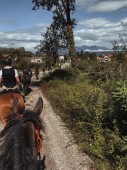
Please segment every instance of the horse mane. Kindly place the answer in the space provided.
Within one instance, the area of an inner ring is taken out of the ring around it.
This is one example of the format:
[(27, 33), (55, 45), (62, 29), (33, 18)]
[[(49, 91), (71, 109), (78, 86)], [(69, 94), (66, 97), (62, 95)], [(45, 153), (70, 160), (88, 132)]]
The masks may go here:
[(39, 116), (35, 115), (37, 114), (31, 111), (27, 110), (26, 110), (22, 116), (18, 114), (16, 114), (12, 115), (7, 118), (7, 124), (3, 130), (0, 134), (0, 143), (1, 141), (0, 148), (0, 170), (37, 170), (38, 168), (38, 163), (34, 156), (32, 154), (30, 150), (27, 146), (28, 144), (26, 138), (27, 140), (27, 133), (28, 127), (26, 123), (29, 122), (31, 122), (36, 126), (44, 130), (44, 127), (42, 121)]

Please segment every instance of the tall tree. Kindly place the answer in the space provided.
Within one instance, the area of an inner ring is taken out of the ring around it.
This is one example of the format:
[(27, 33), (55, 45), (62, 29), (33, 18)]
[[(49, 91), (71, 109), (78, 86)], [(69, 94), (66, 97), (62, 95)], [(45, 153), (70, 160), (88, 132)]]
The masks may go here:
[(67, 41), (67, 45), (71, 59), (72, 59), (72, 64), (76, 64), (75, 60), (76, 52), (74, 39), (73, 30), (75, 24), (74, 23), (74, 19), (71, 18), (71, 15), (74, 13), (75, 9), (75, 0), (43, 0), (33, 0), (32, 2), (35, 4), (33, 8), (33, 10), (39, 9), (41, 7), (50, 11), (52, 10), (53, 12), (54, 25), (55, 27), (59, 28), (58, 30), (64, 26), (65, 26), (67, 31), (66, 32), (65, 37)]
[[(53, 23), (49, 26), (51, 27), (47, 27), (46, 33), (42, 35), (44, 39), (43, 42), (41, 39), (40, 43), (41, 44), (37, 46), (38, 51), (37, 52), (38, 54), (43, 53), (45, 53), (50, 56), (53, 56), (55, 62), (56, 58), (57, 60), (58, 54), (58, 50), (62, 49), (66, 49), (68, 45), (67, 36), (67, 31), (65, 23), (66, 23), (64, 17), (63, 18), (63, 14), (62, 10), (59, 9), (58, 9), (54, 11), (53, 19)], [(59, 16), (58, 18), (57, 13), (59, 13)], [(59, 10), (59, 12), (57, 11)]]
[(54, 62), (56, 63), (57, 57), (58, 57), (59, 41), (58, 36), (56, 39), (56, 34), (58, 33), (54, 30), (53, 29), (51, 25), (50, 27), (48, 27), (46, 32), (43, 36), (43, 33), (42, 35), (44, 38), (44, 40), (41, 40), (39, 45), (36, 46), (38, 47), (36, 47), (38, 51), (37, 50), (37, 54), (45, 54), (50, 57), (53, 57)]

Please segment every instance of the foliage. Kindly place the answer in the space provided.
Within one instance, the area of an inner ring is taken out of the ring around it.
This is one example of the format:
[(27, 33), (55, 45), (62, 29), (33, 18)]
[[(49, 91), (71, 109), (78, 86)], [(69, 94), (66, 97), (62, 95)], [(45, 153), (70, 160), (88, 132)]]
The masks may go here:
[[(25, 51), (24, 47), (19, 47), (21, 48), (0, 48), (0, 66), (2, 69), (3, 65), (3, 54), (9, 54), (11, 57), (13, 62), (12, 63), (13, 66), (18, 69), (24, 69), (28, 64), (27, 60), (24, 58), (31, 58), (33, 55), (33, 53), (29, 51)], [(17, 57), (16, 61), (15, 58), (15, 57)]]
[(53, 19), (53, 23), (49, 26), (51, 27), (47, 27), (47, 30), (45, 34), (42, 34), (42, 35), (44, 38), (44, 40), (39, 42), (41, 42), (41, 44), (37, 46), (38, 50), (37, 52), (40, 53), (45, 53), (49, 55), (49, 56), (53, 55), (54, 56), (58, 55), (58, 50), (62, 48), (63, 50), (63, 48), (67, 48), (67, 34), (66, 21), (64, 17), (63, 10), (62, 11), (61, 6), (60, 6), (53, 12), (54, 14)]
[(1, 55), (6, 54), (8, 54), (13, 57), (16, 55), (20, 57), (20, 58), (27, 57), (32, 57), (33, 55), (33, 53), (29, 51), (25, 51), (24, 47), (19, 47), (21, 48), (0, 48), (0, 51)]
[(119, 81), (117, 82), (116, 83), (116, 88), (114, 93), (113, 91), (113, 97), (114, 97), (116, 102), (120, 104), (118, 105), (121, 107), (118, 107), (122, 110), (127, 111), (127, 82)]
[(80, 150), (85, 153), (89, 154), (96, 163), (97, 169), (116, 170), (127, 170), (127, 81), (126, 83), (127, 75), (127, 65), (125, 56), (126, 52), (126, 44), (121, 37), (121, 44), (116, 41), (113, 42), (114, 48), (115, 51), (111, 62), (97, 62), (91, 58), (89, 58), (89, 54), (78, 54), (81, 59), (78, 65), (78, 72), (72, 72), (69, 75), (67, 71), (58, 70), (44, 78), (42, 86), (45, 95), (48, 97), (56, 111), (61, 117), (71, 131), (74, 137), (75, 142), (78, 144)]
[(48, 82), (48, 81), (57, 79), (62, 80), (70, 80), (71, 78), (71, 80), (76, 78), (77, 76), (77, 72), (76, 71), (72, 69), (68, 71), (69, 70), (65, 70), (57, 69), (55, 71), (49, 74), (45, 77), (43, 79)]
[(113, 46), (113, 50), (116, 52), (122, 51), (120, 52), (126, 52), (127, 50), (127, 34), (126, 33), (127, 29), (126, 31), (127, 27), (127, 23), (126, 22), (122, 22), (121, 25), (123, 29), (119, 35), (119, 40), (116, 40), (112, 41)]
[[(49, 99), (54, 107), (61, 117), (65, 122), (68, 128), (72, 131), (75, 141), (79, 146), (80, 150), (90, 155), (96, 163), (98, 169), (104, 169), (108, 170), (110, 169), (114, 170), (116, 169), (121, 170), (125, 170), (127, 167), (127, 158), (125, 150), (126, 148), (126, 141), (123, 139), (126, 134), (122, 132), (125, 132), (127, 128), (124, 120), (122, 123), (123, 117), (125, 121), (125, 118), (127, 114), (121, 117), (121, 114), (123, 114), (123, 109), (126, 110), (126, 100), (124, 100), (126, 97), (126, 82), (124, 85), (122, 81), (116, 84), (116, 77), (110, 75), (106, 81), (102, 80), (104, 79), (92, 81), (93, 77), (88, 76), (88, 74), (81, 72), (77, 72), (75, 77), (67, 79), (68, 73), (61, 70), (57, 70), (46, 78), (43, 81), (42, 87), (45, 94)], [(117, 66), (115, 64), (107, 65), (108, 66), (103, 65), (105, 71), (105, 68), (114, 70), (113, 66)], [(96, 68), (94, 63), (92, 68)], [(120, 126), (124, 126), (123, 130)], [(71, 77), (74, 74), (70, 74)], [(120, 79), (118, 77), (117, 81)]]
[(34, 5), (33, 10), (39, 9), (41, 7), (50, 11), (52, 10), (53, 12), (53, 22), (49, 28), (48, 27), (47, 31), (45, 35), (44, 34), (45, 42), (42, 42), (41, 40), (41, 44), (40, 46), (42, 47), (40, 51), (40, 52), (46, 49), (47, 53), (50, 45), (51, 47), (50, 52), (54, 52), (55, 50), (55, 54), (57, 52), (58, 48), (65, 47), (67, 46), (68, 50), (69, 48), (70, 58), (71, 56), (74, 64), (75, 60), (74, 57), (76, 54), (74, 39), (73, 32), (73, 28), (75, 24), (75, 19), (71, 18), (71, 15), (74, 13), (75, 9), (75, 0), (49, 0), (51, 1), (45, 0), (33, 0)]

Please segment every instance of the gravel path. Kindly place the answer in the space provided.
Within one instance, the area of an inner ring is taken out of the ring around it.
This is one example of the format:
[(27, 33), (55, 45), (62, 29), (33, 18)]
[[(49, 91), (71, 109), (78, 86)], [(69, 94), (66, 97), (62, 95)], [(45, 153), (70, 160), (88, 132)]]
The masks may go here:
[[(45, 134), (43, 134), (44, 140), (42, 152), (42, 157), (45, 156), (45, 162), (46, 170), (95, 170), (94, 164), (90, 158), (86, 155), (84, 154), (80, 154), (77, 147), (73, 142), (73, 141), (72, 137), (70, 133), (64, 125), (62, 121), (59, 116), (55, 114), (50, 104), (44, 96), (40, 88), (33, 85), (31, 93), (27, 96), (26, 97), (26, 107), (32, 109), (35, 105), (38, 99), (38, 97), (42, 97), (44, 102), (44, 107), (41, 116), (45, 124)], [(35, 81), (35, 79), (33, 76), (33, 81)]]

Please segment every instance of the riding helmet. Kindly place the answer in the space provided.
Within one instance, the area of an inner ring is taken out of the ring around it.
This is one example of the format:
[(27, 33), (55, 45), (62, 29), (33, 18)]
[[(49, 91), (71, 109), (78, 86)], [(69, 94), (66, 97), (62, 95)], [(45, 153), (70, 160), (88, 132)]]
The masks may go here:
[(4, 65), (11, 65), (12, 61), (11, 58), (7, 58), (3, 60)]

